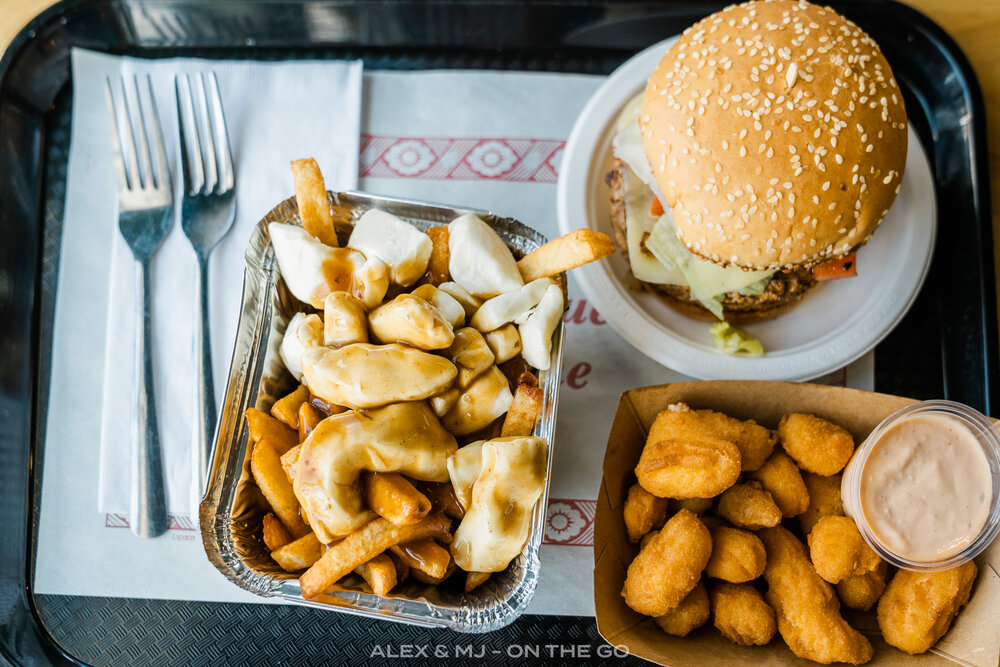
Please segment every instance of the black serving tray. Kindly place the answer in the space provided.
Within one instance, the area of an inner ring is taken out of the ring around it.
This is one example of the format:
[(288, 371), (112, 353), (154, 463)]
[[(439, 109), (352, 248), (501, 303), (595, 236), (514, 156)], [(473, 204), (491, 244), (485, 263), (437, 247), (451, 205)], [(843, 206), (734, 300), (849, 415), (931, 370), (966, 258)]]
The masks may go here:
[[(541, 70), (606, 74), (637, 51), (680, 30), (725, 3), (701, 2), (528, 1), (386, 2), (279, 0), (208, 1), (200, 0), (68, 0), (45, 11), (18, 35), (0, 62), (0, 480), (0, 661), (16, 664), (360, 664), (385, 662), (380, 656), (410, 652), (414, 664), (522, 663), (569, 664), (607, 661), (607, 652), (591, 618), (525, 616), (506, 629), (488, 635), (472, 636), (316, 612), (298, 607), (39, 595), (32, 590), (53, 320), (70, 129), (69, 51), (72, 46), (147, 57), (188, 56), (265, 59), (361, 57), (368, 68), (414, 69), (437, 68)], [(982, 98), (974, 73), (958, 47), (939, 27), (914, 10), (896, 2), (848, 1), (831, 3), (879, 41), (905, 93), (910, 117), (928, 152), (937, 185), (939, 233), (929, 279), (907, 317), (876, 350), (876, 390), (919, 398), (947, 397), (997, 415), (998, 338), (985, 124)]]

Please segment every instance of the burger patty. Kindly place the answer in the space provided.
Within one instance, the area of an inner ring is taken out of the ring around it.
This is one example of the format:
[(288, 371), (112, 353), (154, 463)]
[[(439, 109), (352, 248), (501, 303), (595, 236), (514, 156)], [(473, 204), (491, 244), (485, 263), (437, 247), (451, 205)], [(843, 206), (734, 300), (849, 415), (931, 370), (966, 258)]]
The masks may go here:
[[(799, 300), (816, 282), (808, 268), (794, 271), (775, 273), (761, 294), (751, 296), (735, 291), (722, 294), (723, 315), (728, 322), (738, 323), (773, 317)], [(615, 169), (604, 176), (610, 191), (610, 209), (615, 241), (628, 263), (628, 252), (623, 163), (615, 158)], [(688, 315), (712, 321), (716, 320), (715, 316), (694, 299), (687, 285), (661, 285), (639, 281), (646, 289), (663, 297), (671, 305), (677, 307)]]

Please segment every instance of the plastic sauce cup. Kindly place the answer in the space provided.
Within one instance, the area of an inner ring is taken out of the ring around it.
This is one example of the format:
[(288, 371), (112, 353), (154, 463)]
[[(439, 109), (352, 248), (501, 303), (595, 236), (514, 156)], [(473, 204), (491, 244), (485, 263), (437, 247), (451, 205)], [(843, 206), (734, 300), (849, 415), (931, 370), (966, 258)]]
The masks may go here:
[[(855, 451), (843, 474), (841, 491), (845, 513), (854, 519), (864, 539), (882, 559), (900, 568), (918, 571), (936, 571), (954, 568), (974, 558), (988, 547), (1000, 531), (1000, 432), (991, 420), (972, 408), (952, 401), (933, 400), (915, 403), (896, 412), (881, 422)], [(896, 552), (882, 540), (870, 524), (862, 505), (863, 489), (863, 473), (870, 456), (888, 430), (902, 420), (916, 415), (939, 416), (954, 420), (969, 430), (981, 446), (989, 469), (992, 488), (987, 517), (979, 532), (961, 551), (937, 560), (916, 560)]]

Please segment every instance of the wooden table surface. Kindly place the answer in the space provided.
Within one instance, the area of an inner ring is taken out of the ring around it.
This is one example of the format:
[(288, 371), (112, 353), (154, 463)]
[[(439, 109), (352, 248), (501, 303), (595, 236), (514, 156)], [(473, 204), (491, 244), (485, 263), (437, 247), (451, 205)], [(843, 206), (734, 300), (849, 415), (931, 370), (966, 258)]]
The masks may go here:
[[(997, 42), (1000, 37), (1000, 0), (903, 0), (908, 4), (920, 10), (944, 28), (958, 43), (970, 61), (978, 77), (983, 93), (987, 115), (991, 185), (991, 197), (993, 204), (994, 258), (996, 266), (1000, 266), (1000, 47)], [(54, 4), (56, 0), (0, 0), (0, 54), (4, 51), (15, 35), (33, 18), (46, 8)], [(997, 288), (998, 304), (1000, 304), (1000, 272), (998, 272)]]

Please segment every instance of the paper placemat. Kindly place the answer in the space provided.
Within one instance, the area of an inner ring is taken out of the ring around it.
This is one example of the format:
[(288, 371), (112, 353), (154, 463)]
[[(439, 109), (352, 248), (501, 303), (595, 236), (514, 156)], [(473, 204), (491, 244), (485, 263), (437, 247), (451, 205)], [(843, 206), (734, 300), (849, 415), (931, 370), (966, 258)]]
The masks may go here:
[[(518, 219), (551, 238), (556, 236), (555, 191), (564, 143), (580, 110), (604, 79), (596, 76), (462, 71), (396, 73), (366, 72), (359, 171), (361, 190), (485, 209)], [(84, 310), (103, 313), (107, 306), (107, 272), (99, 273), (100, 259), (65, 251), (93, 230), (65, 228), (54, 338), (53, 368), (35, 590), (40, 593), (263, 602), (228, 582), (206, 561), (196, 529), (181, 526), (154, 540), (138, 540), (126, 527), (127, 516), (95, 514), (100, 398), (85, 390), (100, 383), (103, 364), (103, 317), (90, 317), (91, 327), (75, 331)], [(687, 379), (647, 359), (622, 340), (589, 304), (570, 276), (564, 363), (540, 582), (528, 613), (592, 616), (593, 520), (607, 434), (620, 392), (633, 387)], [(869, 390), (873, 385), (873, 354), (823, 380)], [(277, 165), (275, 203), (293, 193), (286, 163)], [(242, 266), (226, 276), (237, 294), (242, 280)], [(71, 151), (70, 174), (84, 167)], [(115, 221), (92, 220), (91, 225), (107, 225), (105, 240)]]

